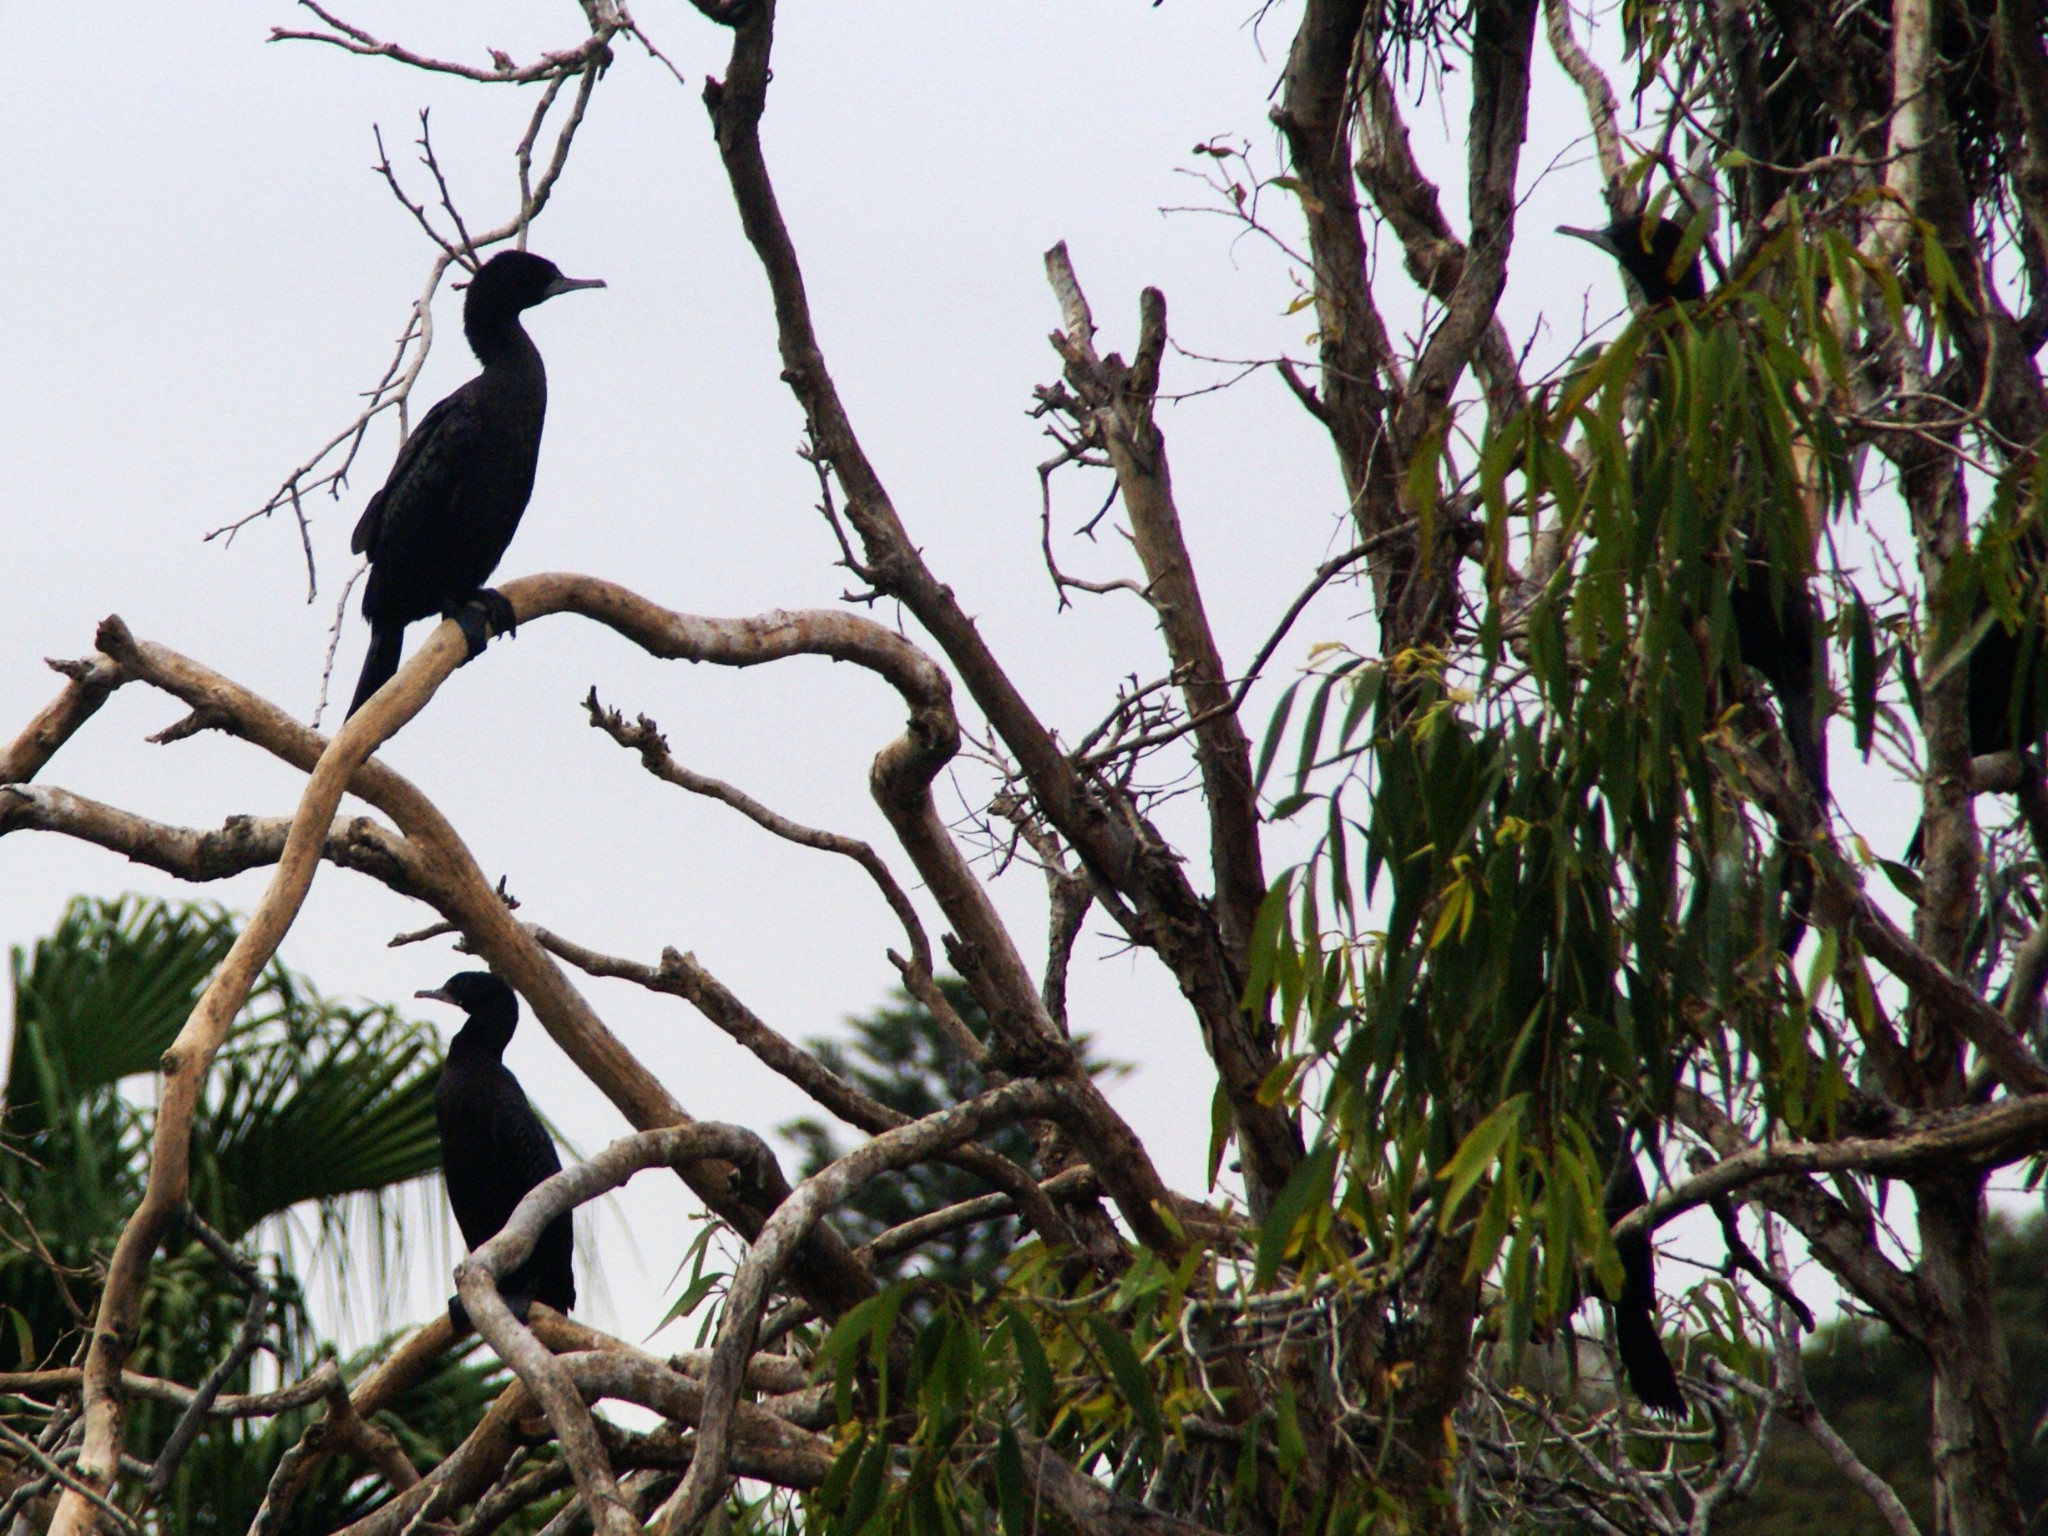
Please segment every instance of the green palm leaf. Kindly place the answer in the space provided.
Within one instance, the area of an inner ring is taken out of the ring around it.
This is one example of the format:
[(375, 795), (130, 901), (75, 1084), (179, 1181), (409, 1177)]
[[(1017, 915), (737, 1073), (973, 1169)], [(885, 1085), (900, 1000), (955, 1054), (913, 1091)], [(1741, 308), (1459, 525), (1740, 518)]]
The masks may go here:
[(8, 1069), (6, 1103), (9, 1128), (18, 1135), (38, 1130), (53, 1105), (73, 1103), (93, 1090), (155, 1068), (235, 937), (231, 919), (216, 906), (166, 904), (131, 895), (109, 900), (79, 897), (68, 906), (55, 931), (25, 955), (19, 947), (11, 952), (16, 1028)]
[(293, 1205), (387, 1187), (433, 1172), (441, 1161), (431, 1097), (440, 1062), (430, 1034), (389, 1014), (357, 1015), (330, 1009), (327, 1026), (305, 1053), (276, 1043), (236, 1057), (221, 1075), (220, 1094), (208, 1107), (211, 1174), (225, 1231), (238, 1234)]

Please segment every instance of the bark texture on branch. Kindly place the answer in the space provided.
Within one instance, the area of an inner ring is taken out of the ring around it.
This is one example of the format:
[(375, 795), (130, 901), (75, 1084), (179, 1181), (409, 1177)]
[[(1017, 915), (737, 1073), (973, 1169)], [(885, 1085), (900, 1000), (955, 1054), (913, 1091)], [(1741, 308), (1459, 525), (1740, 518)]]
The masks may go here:
[[(836, 477), (845, 494), (845, 516), (862, 543), (856, 574), (902, 603), (938, 644), (1019, 768), (1045, 818), (1107, 886), (1125, 896), (1145, 921), (1145, 940), (1166, 963), (1212, 1033), (1225, 1012), (1236, 1019), (1237, 990), (1210, 906), (1193, 890), (1174, 851), (1092, 790), (1024, 698), (954, 594), (928, 567), (863, 449), (831, 376), (812, 323), (801, 267), (775, 195), (759, 136), (769, 81), (775, 10), (772, 0), (760, 0), (737, 19), (726, 78), (706, 83), (705, 100), (743, 228), (767, 276), (775, 311), (783, 375), (804, 411), (814, 454)], [(891, 812), (891, 825), (943, 904), (965, 943), (953, 956), (991, 1020), (1000, 1040), (1033, 1053), (1064, 1048), (1035, 985), (972, 875), (956, 864), (936, 817)], [(1168, 1252), (1175, 1239), (1150, 1213), (1150, 1199), (1136, 1203), (1112, 1187), (1120, 1208), (1146, 1245)], [(1271, 1166), (1260, 1144), (1245, 1149), (1260, 1182), (1276, 1189), (1292, 1166)], [(1150, 1161), (1132, 1137), (1120, 1155)], [(1017, 1067), (1038, 1071), (1028, 1056)]]

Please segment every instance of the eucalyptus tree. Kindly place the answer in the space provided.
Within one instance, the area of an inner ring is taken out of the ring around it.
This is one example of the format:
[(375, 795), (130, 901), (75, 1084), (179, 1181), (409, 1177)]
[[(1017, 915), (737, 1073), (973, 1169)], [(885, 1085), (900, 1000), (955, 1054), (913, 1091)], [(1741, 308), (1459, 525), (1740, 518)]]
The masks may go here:
[[(522, 576), (502, 592), (530, 638), (579, 615), (658, 657), (740, 669), (822, 654), (895, 691), (908, 718), (867, 777), (893, 850), (801, 824), (679, 760), (657, 723), (586, 700), (590, 723), (660, 780), (864, 872), (903, 933), (895, 973), (973, 1068), (943, 1104), (896, 1107), (797, 1044), (681, 945), (635, 961), (511, 910), (439, 804), (374, 754), (437, 696), (470, 647), (448, 624), (330, 741), (212, 669), (111, 620), (0, 765), (0, 829), (81, 837), (196, 881), (274, 863), (273, 882), (167, 1050), (150, 1180), (132, 1196), (83, 1368), (81, 1453), (56, 1528), (76, 1536), (129, 1496), (120, 1353), (147, 1320), (152, 1257), (197, 1182), (184, 1140), (233, 1020), (324, 860), (421, 901), (503, 976), (636, 1131), (550, 1182), (457, 1273), (467, 1311), (517, 1379), (427, 1477), (345, 1434), (450, 1341), (428, 1320), (288, 1453), (302, 1467), (344, 1452), (390, 1484), (362, 1533), (462, 1515), (478, 1529), (564, 1486), (600, 1532), (699, 1530), (720, 1506), (763, 1526), (849, 1531), (1706, 1530), (1751, 1487), (1771, 1436), (1798, 1432), (1894, 1532), (1917, 1528), (1905, 1500), (1831, 1427), (1801, 1383), (1798, 1346), (1825, 1277), (1926, 1362), (1931, 1522), (1945, 1536), (2024, 1529), (1988, 1243), (1988, 1180), (2048, 1149), (2041, 722), (2043, 341), (2048, 337), (2048, 58), (2038, 0), (1721, 0), (1621, 5), (1604, 65), (1568, 0), (1299, 0), (1271, 99), (1272, 147), (1212, 139), (1196, 150), (1224, 218), (1296, 255), (1311, 352), (1262, 363), (1330, 440), (1341, 538), (1249, 655), (1225, 655), (1180, 515), (1160, 406), (1178, 369), (1163, 293), (1138, 294), (1134, 345), (1111, 352), (1065, 247), (1047, 252), (1057, 374), (1033, 398), (1058, 450), (1040, 477), (1098, 476), (1131, 546), (1125, 576), (1068, 577), (1049, 490), (1041, 512), (1047, 574), (1062, 599), (1136, 593), (1159, 640), (1091, 720), (1054, 721), (919, 538), (839, 388), (765, 145), (778, 17), (773, 0), (697, 0), (685, 24), (730, 35), (731, 60), (701, 93), (738, 225), (761, 265), (786, 382), (838, 561), (862, 587), (839, 607), (711, 620), (594, 576)], [(602, 79), (670, 57), (623, 5), (584, 0), (573, 38), (531, 60), (440, 58), (329, 11), (276, 37), (530, 96), (508, 215), (468, 221), (423, 129), (433, 196), (380, 169), (438, 247), (390, 370), (327, 451), (287, 478), (270, 511), (338, 482), (368, 421), (406, 402), (439, 283), (544, 214)], [(669, 1166), (734, 1237), (730, 1274), (696, 1272), (684, 1300), (716, 1299), (714, 1347), (664, 1361), (556, 1318), (513, 1319), (495, 1288), (548, 1219), (650, 1166)], [(1610, 224), (1669, 218), (1706, 276), (1544, 366), (1501, 319), (1508, 279), (1545, 258), (1517, 217), (1537, 170), (1521, 156), (1538, 94), (1581, 107)], [(308, 775), (297, 812), (200, 832), (39, 781), (113, 689), (141, 684), (192, 708), (167, 739), (220, 730)], [(1073, 1045), (1094, 1020), (1068, 980), (1091, 922), (1170, 977), (1210, 1103), (1207, 1189), (1177, 1191)], [(705, 1121), (612, 1034), (570, 970), (676, 997), (867, 1139), (792, 1186), (754, 1129)], [(1689, 1417), (1652, 1419), (1614, 1382), (1597, 1301), (1641, 1306), (1649, 1244), (1694, 1209), (1720, 1218), (1699, 1269), (1662, 1264), (1664, 1325)], [(940, 1159), (984, 1190), (852, 1242), (828, 1215), (905, 1168)], [(877, 1268), (993, 1213), (1015, 1214), (1020, 1238), (993, 1284)], [(1402, 102), (1459, 113), (1466, 186), (1450, 200), (1425, 172)], [(1014, 931), (988, 884), (1018, 862), (1044, 878), (1044, 935)], [(1322, 589), (1355, 578), (1365, 612), (1311, 650), (1292, 626)], [(1738, 619), (1761, 608), (1811, 627), (1813, 656), (1774, 667)], [(1289, 660), (1306, 666), (1257, 728), (1243, 714)], [(979, 1036), (936, 980), (942, 953), (989, 1025)], [(610, 1397), (651, 1408), (661, 1426), (630, 1431), (590, 1405)], [(516, 1426), (542, 1419), (546, 1475), (519, 1459)], [(933, 787), (949, 771), (969, 814), (949, 825)], [(801, 892), (760, 917), (785, 947)], [(986, 1138), (1024, 1125), (1029, 1154)], [(345, 790), (377, 813), (336, 817)]]

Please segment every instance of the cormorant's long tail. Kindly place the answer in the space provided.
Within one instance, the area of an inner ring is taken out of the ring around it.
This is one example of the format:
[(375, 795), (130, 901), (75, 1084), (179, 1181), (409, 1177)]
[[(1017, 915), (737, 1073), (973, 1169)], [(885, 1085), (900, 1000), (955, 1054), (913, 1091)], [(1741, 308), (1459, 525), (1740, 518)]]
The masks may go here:
[(1622, 1239), (1617, 1245), (1624, 1276), (1621, 1293), (1614, 1306), (1616, 1347), (1633, 1393), (1647, 1409), (1681, 1418), (1688, 1411), (1675, 1372), (1666, 1352), (1656, 1323), (1653, 1259), (1650, 1241), (1645, 1235)]
[(1825, 740), (1814, 717), (1815, 682), (1810, 665), (1802, 666), (1794, 663), (1772, 680), (1781, 705), (1781, 723), (1789, 751), (1809, 785), (1824, 805), (1828, 790)]
[(351, 717), (397, 670), (402, 655), (403, 626), (373, 625), (370, 646), (348, 713)]
[(1781, 728), (1788, 750), (1818, 801), (1825, 806), (1829, 792), (1824, 724), (1815, 714), (1826, 666), (1819, 645), (1820, 615), (1812, 595), (1803, 582), (1781, 594), (1781, 600), (1774, 603), (1765, 578), (1753, 565), (1750, 581), (1731, 590), (1730, 603), (1741, 660), (1762, 674), (1776, 697)]
[[(1788, 587), (1774, 604), (1767, 577), (1753, 558), (1747, 582), (1732, 589), (1730, 600), (1741, 659), (1762, 674), (1775, 698), (1781, 731), (1787, 750), (1824, 816), (1829, 794), (1824, 718), (1816, 718), (1825, 685), (1825, 656), (1820, 644), (1820, 612), (1810, 589), (1803, 581)], [(1788, 955), (1795, 951), (1808, 927), (1814, 891), (1813, 870), (1802, 858), (1787, 860), (1781, 879), (1786, 911), (1778, 947)]]
[[(1661, 1414), (1684, 1418), (1688, 1408), (1658, 1330), (1653, 1248), (1649, 1234), (1639, 1233), (1615, 1240), (1624, 1280), (1613, 1306), (1615, 1345), (1632, 1392), (1646, 1408)], [(1610, 1179), (1605, 1202), (1607, 1219), (1612, 1225), (1648, 1202), (1648, 1193), (1623, 1131), (1619, 1139), (1618, 1159)]]

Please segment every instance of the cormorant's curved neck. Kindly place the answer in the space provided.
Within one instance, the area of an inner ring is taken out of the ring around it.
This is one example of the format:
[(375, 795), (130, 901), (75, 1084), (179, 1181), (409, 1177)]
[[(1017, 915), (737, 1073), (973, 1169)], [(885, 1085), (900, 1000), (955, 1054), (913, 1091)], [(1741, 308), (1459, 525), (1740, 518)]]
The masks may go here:
[(495, 1060), (501, 1058), (516, 1029), (516, 1012), (501, 1014), (494, 1010), (489, 1012), (473, 1012), (450, 1044), (449, 1059), (483, 1057)]
[(538, 352), (522, 326), (517, 312), (481, 312), (466, 306), (464, 318), (465, 335), (474, 354), (487, 369), (511, 366), (517, 367), (538, 361)]

